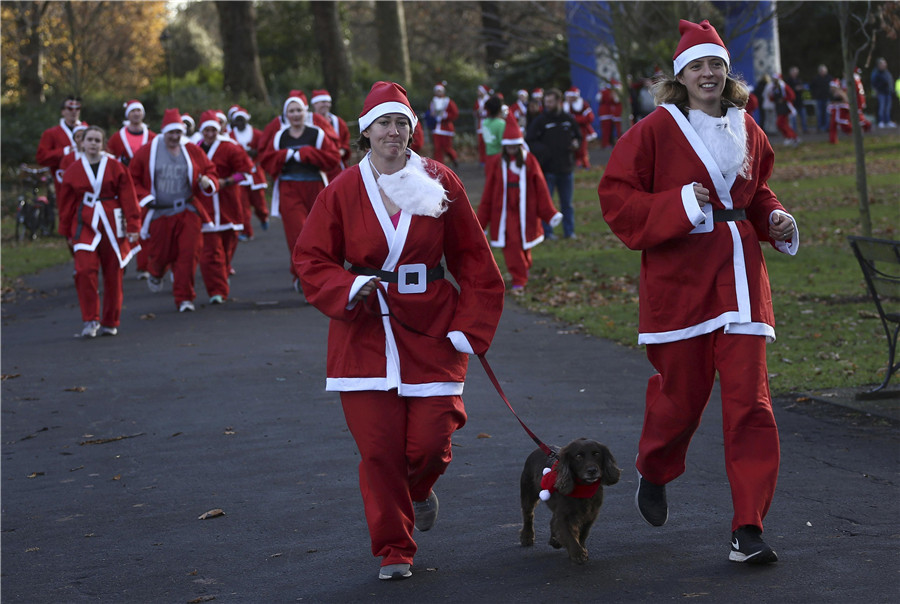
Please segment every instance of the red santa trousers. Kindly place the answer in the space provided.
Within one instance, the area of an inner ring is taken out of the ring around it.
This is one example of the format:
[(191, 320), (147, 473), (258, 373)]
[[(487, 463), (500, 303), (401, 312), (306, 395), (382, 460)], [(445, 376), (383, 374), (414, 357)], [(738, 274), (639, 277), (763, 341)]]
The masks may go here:
[(779, 131), (786, 139), (793, 140), (797, 138), (795, 131), (790, 127), (789, 120), (789, 115), (778, 115), (776, 119), (776, 126)]
[(734, 511), (732, 531), (746, 524), (761, 528), (774, 494), (780, 461), (780, 444), (769, 393), (764, 338), (760, 336), (725, 334), (721, 328), (713, 333), (675, 342), (647, 345), (647, 357), (659, 373), (651, 377), (648, 383), (644, 423), (636, 466), (643, 477), (654, 484), (666, 484), (684, 472), (687, 449), (709, 399), (717, 369), (720, 378), (726, 470), (731, 487)]
[(503, 248), (503, 255), (508, 270), (512, 278), (512, 285), (524, 287), (527, 283), (530, 269), (533, 264), (531, 251), (523, 249), (519, 216), (519, 202), (518, 195), (512, 194), (507, 204), (507, 221), (505, 246)]
[(445, 163), (444, 158), (445, 152), (452, 162), (456, 162), (458, 158), (457, 153), (453, 147), (453, 143), (454, 137), (440, 134), (433, 134), (433, 159), (441, 163)]
[(202, 248), (201, 219), (195, 212), (187, 210), (172, 216), (154, 218), (149, 226), (150, 237), (147, 241), (150, 245), (150, 256), (147, 269), (154, 277), (161, 278), (170, 264), (174, 275), (173, 292), (176, 306), (185, 301), (191, 301), (195, 298), (194, 277)]
[[(279, 181), (279, 209), (281, 216), (290, 258), (296, 241), (300, 234), (317, 196), (324, 188), (324, 184), (320, 181)], [(296, 278), (298, 277), (291, 261), (290, 266), (291, 274)]]
[(228, 281), (231, 259), (237, 244), (237, 232), (231, 229), (223, 231), (202, 233), (203, 245), (200, 260), (200, 269), (207, 292), (210, 297), (220, 295), (227, 300), (229, 293), (229, 285)]
[[(142, 245), (140, 250), (135, 254), (136, 268), (138, 272), (148, 272), (149, 255), (148, 246)], [(141, 217), (142, 225), (148, 212), (147, 209), (142, 207), (141, 210)]]
[[(120, 322), (120, 317), (123, 300), (123, 271), (120, 267), (118, 257), (105, 236), (94, 251), (80, 250), (74, 252), (75, 282), (83, 321), (99, 321), (105, 327), (117, 327)], [(100, 312), (100, 298), (98, 290), (99, 281), (98, 272), (102, 269), (103, 275), (103, 307), (102, 318)]]
[(359, 480), (370, 536), (373, 556), (382, 557), (382, 565), (405, 563), (412, 564), (417, 547), (412, 535), (414, 527), (413, 501), (424, 501), (451, 461), (451, 435), (465, 424), (467, 418), (461, 396), (403, 397), (392, 391), (341, 392), (341, 400), (347, 424), (360, 452)]
[(267, 222), (269, 214), (263, 189), (253, 189), (249, 186), (240, 186), (240, 194), (242, 209), (242, 221), (244, 228), (244, 232), (248, 237), (252, 238), (254, 234), (251, 218), (254, 212), (261, 224)]

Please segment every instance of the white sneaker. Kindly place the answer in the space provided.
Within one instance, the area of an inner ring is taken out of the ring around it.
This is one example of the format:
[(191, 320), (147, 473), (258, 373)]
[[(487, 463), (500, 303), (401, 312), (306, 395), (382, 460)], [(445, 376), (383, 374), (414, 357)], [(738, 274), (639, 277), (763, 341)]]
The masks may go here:
[(380, 567), (378, 578), (381, 580), (399, 580), (408, 578), (412, 576), (412, 573), (410, 569), (410, 564), (401, 563), (399, 564), (393, 564)]
[(891, 128), (895, 128), (897, 127), (897, 123), (893, 122), (894, 121), (889, 121), (886, 125), (886, 127)]
[(136, 279), (139, 280), (146, 280), (150, 278), (150, 273), (147, 271), (137, 271), (136, 275)]
[(117, 336), (117, 327), (112, 327), (104, 326), (100, 325), (100, 336)]
[(886, 127), (886, 124), (883, 122), (878, 122), (876, 126), (877, 129), (882, 129)]
[(87, 338), (92, 338), (96, 337), (100, 328), (100, 324), (99, 321), (88, 321), (84, 323), (82, 333), (82, 337)]
[(211, 297), (210, 296), (209, 303), (212, 305), (217, 305), (224, 304), (225, 300), (223, 296), (221, 295), (215, 295)]
[(194, 305), (190, 300), (186, 300), (180, 303), (179, 312), (193, 312), (195, 309)]
[(163, 288), (162, 279), (150, 275), (147, 279), (148, 289), (153, 293), (159, 293)]

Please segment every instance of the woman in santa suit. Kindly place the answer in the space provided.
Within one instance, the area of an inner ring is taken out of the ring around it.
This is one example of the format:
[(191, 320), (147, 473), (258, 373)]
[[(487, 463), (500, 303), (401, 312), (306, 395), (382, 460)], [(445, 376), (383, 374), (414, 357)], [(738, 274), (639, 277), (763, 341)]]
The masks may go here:
[(731, 561), (770, 564), (778, 557), (762, 538), (763, 521), (773, 498), (779, 467), (779, 439), (770, 397), (766, 361), (766, 343), (775, 339), (771, 292), (760, 242), (767, 242), (779, 251), (794, 256), (800, 243), (797, 226), (766, 183), (773, 170), (774, 154), (766, 136), (743, 108), (750, 94), (745, 84), (728, 76), (729, 54), (714, 28), (706, 20), (699, 24), (680, 21), (681, 39), (674, 56), (674, 79), (661, 80), (654, 89), (659, 108), (628, 130), (614, 149), (598, 189), (603, 214), (611, 229), (631, 249), (641, 249), (639, 344), (646, 345), (648, 358), (658, 373), (650, 378), (646, 394), (645, 417), (636, 463), (639, 476), (636, 503), (642, 518), (653, 526), (662, 526), (669, 517), (665, 485), (684, 472), (687, 448), (707, 404), (718, 372), (721, 389), (726, 465), (733, 501)]
[[(360, 119), (360, 149), (370, 151), (360, 163), (345, 170), (319, 196), (294, 249), (293, 260), (308, 301), (331, 318), (328, 349), (326, 390), (340, 392), (345, 418), (361, 454), (359, 477), (373, 554), (380, 558), (379, 579), (408, 578), (417, 548), (412, 530), (429, 531), (437, 516), (438, 502), (432, 487), (451, 461), (451, 435), (467, 421), (462, 395), (469, 354), (484, 354), (490, 345), (502, 311), (504, 284), (462, 184), (450, 169), (407, 150), (417, 119), (401, 86), (390, 82), (376, 82), (367, 96)], [(459, 286), (458, 291), (445, 277), (441, 257)]]
[[(308, 105), (303, 91), (293, 91), (284, 104), (283, 113), (286, 121), (267, 143), (267, 147), (261, 157), (260, 164), (274, 178), (271, 216), (281, 216), (289, 252), (291, 252), (318, 194), (329, 183), (325, 174), (340, 163), (339, 150), (332, 137), (324, 130), (307, 123)], [(298, 276), (292, 263), (290, 267), (294, 289), (300, 293)]]
[(237, 232), (243, 230), (243, 216), (241, 182), (250, 179), (253, 165), (248, 155), (239, 144), (230, 138), (220, 134), (221, 125), (214, 110), (206, 110), (201, 116), (200, 131), (203, 137), (199, 145), (216, 167), (216, 173), (219, 178), (219, 189), (210, 197), (202, 197), (198, 200), (212, 220), (202, 226), (203, 245), (199, 264), (210, 304), (223, 304), (229, 296), (229, 278), (232, 259), (237, 246)]
[(516, 115), (511, 112), (507, 117), (505, 128), (501, 141), (504, 150), (499, 154), (487, 157), (485, 185), (477, 213), (482, 228), (490, 228), (489, 233), (491, 246), (502, 248), (507, 268), (512, 276), (512, 293), (517, 295), (523, 293), (532, 263), (531, 249), (544, 240), (542, 220), (555, 227), (562, 221), (562, 215), (554, 206), (539, 163), (533, 154), (524, 149), (525, 142)]
[[(81, 157), (65, 171), (59, 191), (59, 232), (74, 248), (75, 281), (83, 322), (82, 337), (94, 338), (97, 334), (116, 336), (119, 324), (123, 298), (122, 282), (123, 270), (133, 255), (141, 247), (137, 244), (140, 227), (140, 211), (131, 177), (127, 169), (119, 162), (103, 152), (105, 134), (99, 127), (91, 126), (86, 129)], [(98, 273), (103, 270), (103, 304), (101, 315), (98, 291)]]

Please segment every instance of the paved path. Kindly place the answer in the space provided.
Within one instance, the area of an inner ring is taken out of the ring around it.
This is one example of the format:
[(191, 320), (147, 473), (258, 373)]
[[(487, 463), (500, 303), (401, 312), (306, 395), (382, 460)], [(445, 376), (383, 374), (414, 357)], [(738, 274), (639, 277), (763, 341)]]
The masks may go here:
[[(509, 300), (489, 358), (519, 414), (546, 442), (562, 444), (582, 435), (606, 442), (624, 470), (621, 482), (606, 489), (606, 501), (588, 543), (592, 560), (578, 567), (547, 545), (549, 511), (538, 509), (536, 546), (519, 547), (518, 475), (533, 445), (494, 391), (477, 362), (472, 364), (465, 393), (469, 422), (454, 438), (454, 461), (436, 488), (442, 506), (435, 529), (417, 536), (419, 552), (411, 581), (378, 582), (356, 481), (358, 454), (343, 421), (337, 395), (323, 391), (327, 320), (292, 293), (280, 223), (271, 229), (237, 251), (232, 302), (216, 308), (199, 303), (196, 313), (177, 314), (169, 290), (153, 295), (129, 273), (120, 336), (86, 341), (73, 337), (81, 325), (69, 266), (48, 270), (26, 280), (32, 289), (2, 307), (2, 603), (119, 602), (517, 602), (889, 602), (898, 592), (898, 475), (900, 448), (896, 423), (810, 402), (776, 401), (783, 454), (781, 479), (765, 534), (782, 559), (776, 566), (754, 568), (727, 562), (731, 508), (723, 461), (719, 401), (716, 393), (688, 457), (688, 473), (670, 485), (671, 517), (663, 529), (648, 528), (634, 510), (636, 444), (641, 427), (643, 391), (651, 369), (642, 352), (571, 332), (550, 318), (525, 312)], [(200, 521), (202, 513), (219, 508), (225, 515)]]

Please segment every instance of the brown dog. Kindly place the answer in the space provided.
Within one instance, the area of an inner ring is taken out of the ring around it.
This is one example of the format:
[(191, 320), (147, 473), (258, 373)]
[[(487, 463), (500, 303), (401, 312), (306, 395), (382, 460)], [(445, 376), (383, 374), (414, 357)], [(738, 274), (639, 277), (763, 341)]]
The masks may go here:
[(520, 480), (523, 527), (520, 533), (520, 541), (523, 546), (534, 545), (534, 511), (539, 499), (544, 499), (552, 512), (550, 545), (555, 548), (565, 547), (572, 561), (582, 565), (589, 558), (585, 543), (591, 528), (597, 517), (603, 501), (603, 485), (612, 485), (618, 482), (621, 472), (607, 447), (596, 441), (580, 438), (570, 443), (563, 448), (551, 447), (558, 455), (558, 460), (552, 472), (547, 472), (555, 460), (547, 456), (541, 449), (537, 449), (527, 458)]

